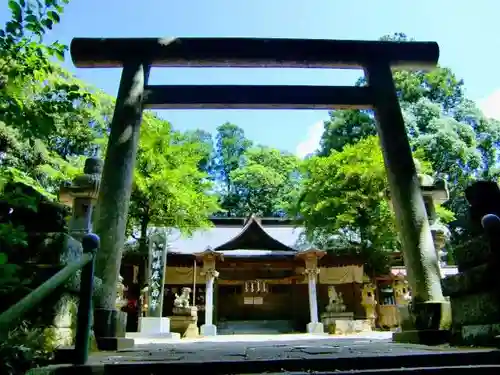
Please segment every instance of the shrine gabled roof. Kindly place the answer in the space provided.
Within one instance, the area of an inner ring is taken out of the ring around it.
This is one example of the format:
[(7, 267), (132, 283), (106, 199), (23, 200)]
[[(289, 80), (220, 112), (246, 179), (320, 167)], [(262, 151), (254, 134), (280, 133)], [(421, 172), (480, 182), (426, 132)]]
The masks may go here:
[[(245, 223), (243, 219), (219, 218), (213, 220), (214, 226), (210, 228), (197, 230), (190, 236), (183, 236), (175, 229), (170, 237), (169, 252), (173, 254), (192, 254), (203, 251), (208, 247), (227, 255), (244, 257), (251, 256), (281, 256), (292, 255), (301, 249), (311, 247), (303, 241), (303, 228), (297, 227), (292, 223), (284, 220), (272, 219), (261, 219), (261, 225), (255, 217)], [(250, 236), (257, 233), (267, 239), (263, 241), (252, 241), (246, 243), (242, 240), (248, 241)], [(255, 221), (258, 227), (251, 223)]]
[(213, 249), (216, 251), (247, 250), (259, 250), (263, 249), (271, 251), (285, 251), (296, 252), (296, 249), (283, 243), (270, 235), (266, 231), (255, 216), (253, 214), (247, 221), (241, 231), (231, 239)]

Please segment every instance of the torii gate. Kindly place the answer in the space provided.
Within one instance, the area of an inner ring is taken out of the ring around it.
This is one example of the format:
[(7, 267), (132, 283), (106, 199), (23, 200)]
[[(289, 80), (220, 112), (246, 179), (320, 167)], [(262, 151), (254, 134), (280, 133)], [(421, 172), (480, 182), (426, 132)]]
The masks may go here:
[[(406, 131), (393, 80), (391, 69), (433, 69), (438, 62), (439, 48), (436, 42), (407, 42), (285, 39), (223, 38), (74, 38), (71, 44), (71, 55), (76, 68), (123, 68), (103, 170), (94, 229), (101, 239), (101, 247), (107, 250), (97, 255), (97, 275), (103, 278), (103, 292), (94, 315), (96, 337), (103, 339), (116, 337), (113, 321), (116, 286), (120, 265), (142, 114), (143, 109), (338, 109), (354, 108), (374, 109), (394, 208), (397, 220), (409, 282), (413, 295), (418, 328), (423, 329), (435, 328), (437, 316), (432, 323), (425, 323), (418, 316), (428, 317), (429, 312), (439, 312), (443, 299), (440, 281), (439, 266)], [(178, 85), (148, 85), (150, 67), (320, 68), (331, 69), (363, 69), (369, 84), (365, 87), (296, 86)], [(110, 348), (112, 343), (100, 345)]]

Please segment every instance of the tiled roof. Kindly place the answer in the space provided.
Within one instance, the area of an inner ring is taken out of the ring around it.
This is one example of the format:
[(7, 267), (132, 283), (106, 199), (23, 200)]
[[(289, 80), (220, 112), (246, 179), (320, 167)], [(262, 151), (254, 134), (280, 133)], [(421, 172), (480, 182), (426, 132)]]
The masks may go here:
[[(174, 230), (171, 237), (169, 252), (180, 254), (192, 254), (206, 250), (208, 247), (215, 248), (229, 241), (241, 233), (242, 227), (231, 225), (220, 225), (208, 229), (195, 231), (192, 236), (188, 237), (180, 235), (179, 231)], [(303, 229), (292, 225), (263, 225), (264, 230), (273, 238), (286, 245), (299, 251), (309, 247), (302, 240), (301, 234), (303, 233)], [(264, 249), (260, 250), (252, 250), (239, 249), (235, 250), (221, 251), (224, 255), (239, 256), (244, 256), (281, 255), (290, 255), (291, 251), (272, 251)]]

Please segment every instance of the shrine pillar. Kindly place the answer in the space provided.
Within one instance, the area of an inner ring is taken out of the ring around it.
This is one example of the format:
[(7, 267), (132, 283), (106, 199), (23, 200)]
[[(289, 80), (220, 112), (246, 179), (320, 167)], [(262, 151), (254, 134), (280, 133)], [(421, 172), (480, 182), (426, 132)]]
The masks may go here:
[(318, 260), (324, 256), (326, 252), (314, 249), (311, 249), (306, 251), (300, 252), (297, 256), (297, 258), (303, 259), (305, 263), (305, 269), (304, 274), (307, 275), (308, 283), (309, 306), (310, 312), (310, 322), (307, 326), (307, 332), (313, 334), (324, 334), (324, 326), (319, 320), (317, 297), (317, 287), (316, 289), (318, 274), (319, 276)]
[(203, 336), (217, 336), (217, 327), (213, 324), (214, 298), (214, 287), (215, 279), (218, 277), (219, 273), (216, 269), (216, 264), (217, 260), (223, 260), (222, 254), (215, 252), (211, 248), (207, 248), (204, 252), (196, 254), (196, 257), (203, 261), (202, 271), (201, 274), (206, 278), (205, 305), (205, 323), (200, 328), (200, 334)]

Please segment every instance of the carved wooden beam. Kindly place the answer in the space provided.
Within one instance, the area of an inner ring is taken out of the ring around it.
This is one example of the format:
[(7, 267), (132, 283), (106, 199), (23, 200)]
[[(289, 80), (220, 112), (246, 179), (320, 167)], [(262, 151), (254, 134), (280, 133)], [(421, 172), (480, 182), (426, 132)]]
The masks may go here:
[(360, 69), (374, 63), (387, 63), (393, 68), (416, 69), (431, 69), (436, 66), (439, 55), (438, 43), (432, 42), (354, 41), (350, 40), (299, 39), (227, 38), (76, 38), (72, 40), (70, 50), (73, 62), (78, 68), (115, 68), (123, 66), (124, 62), (134, 60), (148, 63), (152, 66), (169, 67), (253, 67), (326, 68), (339, 68)]

